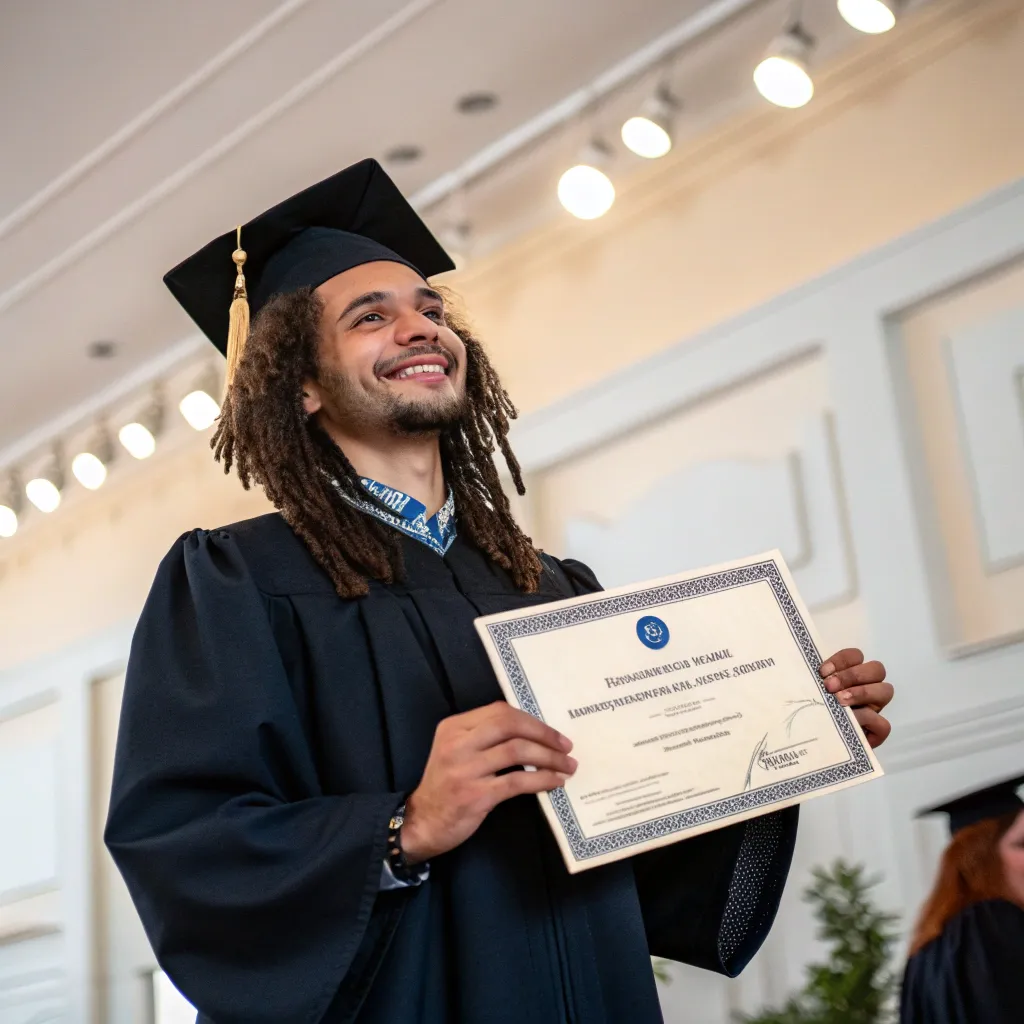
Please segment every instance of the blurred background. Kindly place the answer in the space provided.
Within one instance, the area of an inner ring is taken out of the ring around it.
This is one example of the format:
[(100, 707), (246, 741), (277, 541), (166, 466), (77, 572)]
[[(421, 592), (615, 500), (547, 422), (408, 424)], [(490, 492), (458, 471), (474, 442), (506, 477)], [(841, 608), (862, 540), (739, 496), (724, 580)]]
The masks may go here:
[(719, 1024), (784, 1000), (823, 951), (802, 892), (815, 868), (841, 857), (881, 878), (871, 898), (909, 929), (946, 838), (942, 822), (915, 820), (918, 809), (1024, 766), (1024, 7), (1020, 0), (631, 0), (183, 0), (169, 5), (113, 0), (0, 1), (0, 1024), (176, 1024), (191, 1017), (159, 970), (101, 839), (123, 676), (133, 626), (160, 558), (179, 533), (263, 513), (267, 503), (214, 465), (207, 445), (223, 368), (160, 282), (162, 273), (213, 236), (363, 156), (377, 156), (460, 263), (450, 275), (522, 414), (513, 437), (530, 489), (517, 511), (540, 546), (587, 561), (611, 585), (780, 547), (829, 649), (856, 644), (885, 661), (898, 688), (883, 781), (807, 805), (787, 897), (770, 941), (737, 981), (670, 964), (660, 988), (668, 1024)]

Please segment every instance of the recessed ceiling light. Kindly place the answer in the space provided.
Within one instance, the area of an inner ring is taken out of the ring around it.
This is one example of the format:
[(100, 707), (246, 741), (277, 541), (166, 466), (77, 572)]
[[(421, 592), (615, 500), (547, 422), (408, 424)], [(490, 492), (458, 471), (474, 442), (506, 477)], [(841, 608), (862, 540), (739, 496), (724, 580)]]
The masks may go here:
[(0, 538), (9, 538), (14, 536), (18, 528), (18, 514), (21, 510), (22, 504), (22, 491), (19, 483), (15, 475), (10, 473), (5, 486), (0, 489)]
[(568, 212), (579, 219), (590, 220), (603, 216), (613, 205), (615, 198), (615, 187), (603, 168), (607, 166), (612, 154), (610, 147), (601, 138), (594, 138), (584, 147), (580, 157), (581, 162), (567, 170), (560, 178), (557, 190), (559, 201)]
[(896, 22), (896, 9), (898, 0), (838, 0), (837, 4), (839, 12), (846, 22), (859, 31), (869, 34), (881, 34), (893, 28)]
[(97, 490), (106, 480), (108, 471), (105, 463), (100, 457), (91, 452), (83, 451), (76, 455), (72, 462), (72, 471), (74, 475), (83, 486), (91, 490)]
[(87, 347), (87, 354), (90, 358), (103, 360), (111, 358), (116, 354), (117, 348), (116, 342), (109, 340), (100, 340), (90, 343)]
[(468, 93), (459, 98), (456, 104), (456, 109), (463, 114), (477, 114), (487, 112), (496, 107), (499, 101), (498, 96), (491, 92), (480, 91)]
[(814, 95), (814, 84), (808, 70), (807, 61), (813, 46), (813, 40), (799, 24), (794, 24), (773, 42), (764, 60), (755, 68), (753, 76), (756, 87), (765, 99), (778, 106), (793, 109), (806, 105)]
[(157, 393), (148, 405), (135, 420), (124, 425), (117, 434), (122, 445), (134, 458), (142, 460), (151, 456), (156, 448), (156, 439), (161, 432), (164, 420), (164, 408), (161, 394)]
[(202, 388), (196, 388), (183, 397), (179, 405), (179, 409), (182, 415), (191, 427), (199, 432), (205, 430), (215, 422), (220, 413), (220, 407), (216, 399), (206, 390)]
[(673, 115), (678, 108), (679, 104), (666, 85), (662, 84), (655, 93), (646, 102), (638, 115), (630, 118), (622, 125), (621, 136), (626, 147), (637, 155), (649, 159), (656, 159), (668, 153), (672, 146), (671, 128)]
[(51, 513), (60, 505), (63, 480), (59, 465), (55, 456), (46, 470), (42, 471), (35, 477), (27, 482), (25, 486), (25, 494), (36, 508), (45, 513)]
[(148, 458), (153, 454), (156, 448), (156, 441), (153, 432), (145, 425), (136, 421), (127, 424), (120, 429), (118, 436), (120, 441), (125, 448), (135, 459), (142, 460)]
[(9, 538), (14, 536), (18, 528), (18, 517), (16, 511), (8, 505), (0, 503), (0, 538)]
[(413, 145), (400, 145), (392, 148), (385, 155), (386, 162), (393, 164), (407, 164), (415, 162), (422, 157), (423, 152), (420, 147)]

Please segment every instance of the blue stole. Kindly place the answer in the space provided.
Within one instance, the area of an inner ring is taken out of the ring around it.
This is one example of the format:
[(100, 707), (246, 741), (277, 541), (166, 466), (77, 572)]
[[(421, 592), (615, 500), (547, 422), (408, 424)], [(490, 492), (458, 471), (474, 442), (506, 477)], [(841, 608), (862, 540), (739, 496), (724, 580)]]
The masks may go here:
[(453, 493), (449, 490), (447, 500), (435, 515), (427, 519), (425, 506), (410, 495), (369, 478), (361, 478), (361, 483), (365, 490), (375, 498), (380, 505), (352, 497), (342, 492), (342, 497), (355, 507), (407, 535), (423, 543), (443, 558), (454, 541), (457, 534)]

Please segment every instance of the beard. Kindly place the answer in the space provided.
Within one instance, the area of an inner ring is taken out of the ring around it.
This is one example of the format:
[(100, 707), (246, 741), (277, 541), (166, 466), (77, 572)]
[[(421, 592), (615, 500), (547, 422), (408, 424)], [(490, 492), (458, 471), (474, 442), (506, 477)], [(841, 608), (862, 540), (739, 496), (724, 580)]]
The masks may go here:
[[(459, 426), (464, 420), (467, 407), (465, 392), (458, 393), (452, 388), (439, 392), (428, 391), (415, 398), (398, 395), (383, 383), (377, 395), (369, 393), (352, 382), (347, 376), (332, 369), (322, 368), (318, 382), (328, 398), (332, 418), (360, 431), (381, 430), (401, 437), (413, 437), (439, 433)], [(454, 373), (456, 365), (451, 354), (444, 349), (413, 350), (402, 358), (424, 354), (442, 354), (449, 361), (450, 373)]]
[(426, 396), (420, 401), (403, 399), (398, 396), (388, 395), (386, 404), (389, 408), (387, 414), (389, 425), (395, 432), (403, 436), (414, 436), (430, 433), (437, 433), (456, 427), (463, 421), (466, 405), (465, 397), (451, 392), (447, 394)]

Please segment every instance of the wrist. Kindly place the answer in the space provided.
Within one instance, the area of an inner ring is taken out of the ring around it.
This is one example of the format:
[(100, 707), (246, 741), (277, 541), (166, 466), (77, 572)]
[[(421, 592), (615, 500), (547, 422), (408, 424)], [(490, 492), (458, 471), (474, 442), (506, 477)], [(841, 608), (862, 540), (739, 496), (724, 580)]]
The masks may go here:
[(385, 858), (385, 862), (392, 878), (402, 885), (411, 884), (415, 881), (420, 873), (416, 865), (410, 862), (406, 856), (404, 840), (405, 804), (395, 810), (388, 822), (387, 843)]
[(410, 865), (417, 865), (429, 860), (435, 851), (431, 848), (428, 837), (425, 833), (422, 820), (416, 809), (413, 794), (409, 798), (405, 808), (404, 821), (401, 831), (401, 838), (402, 848), (406, 862)]

